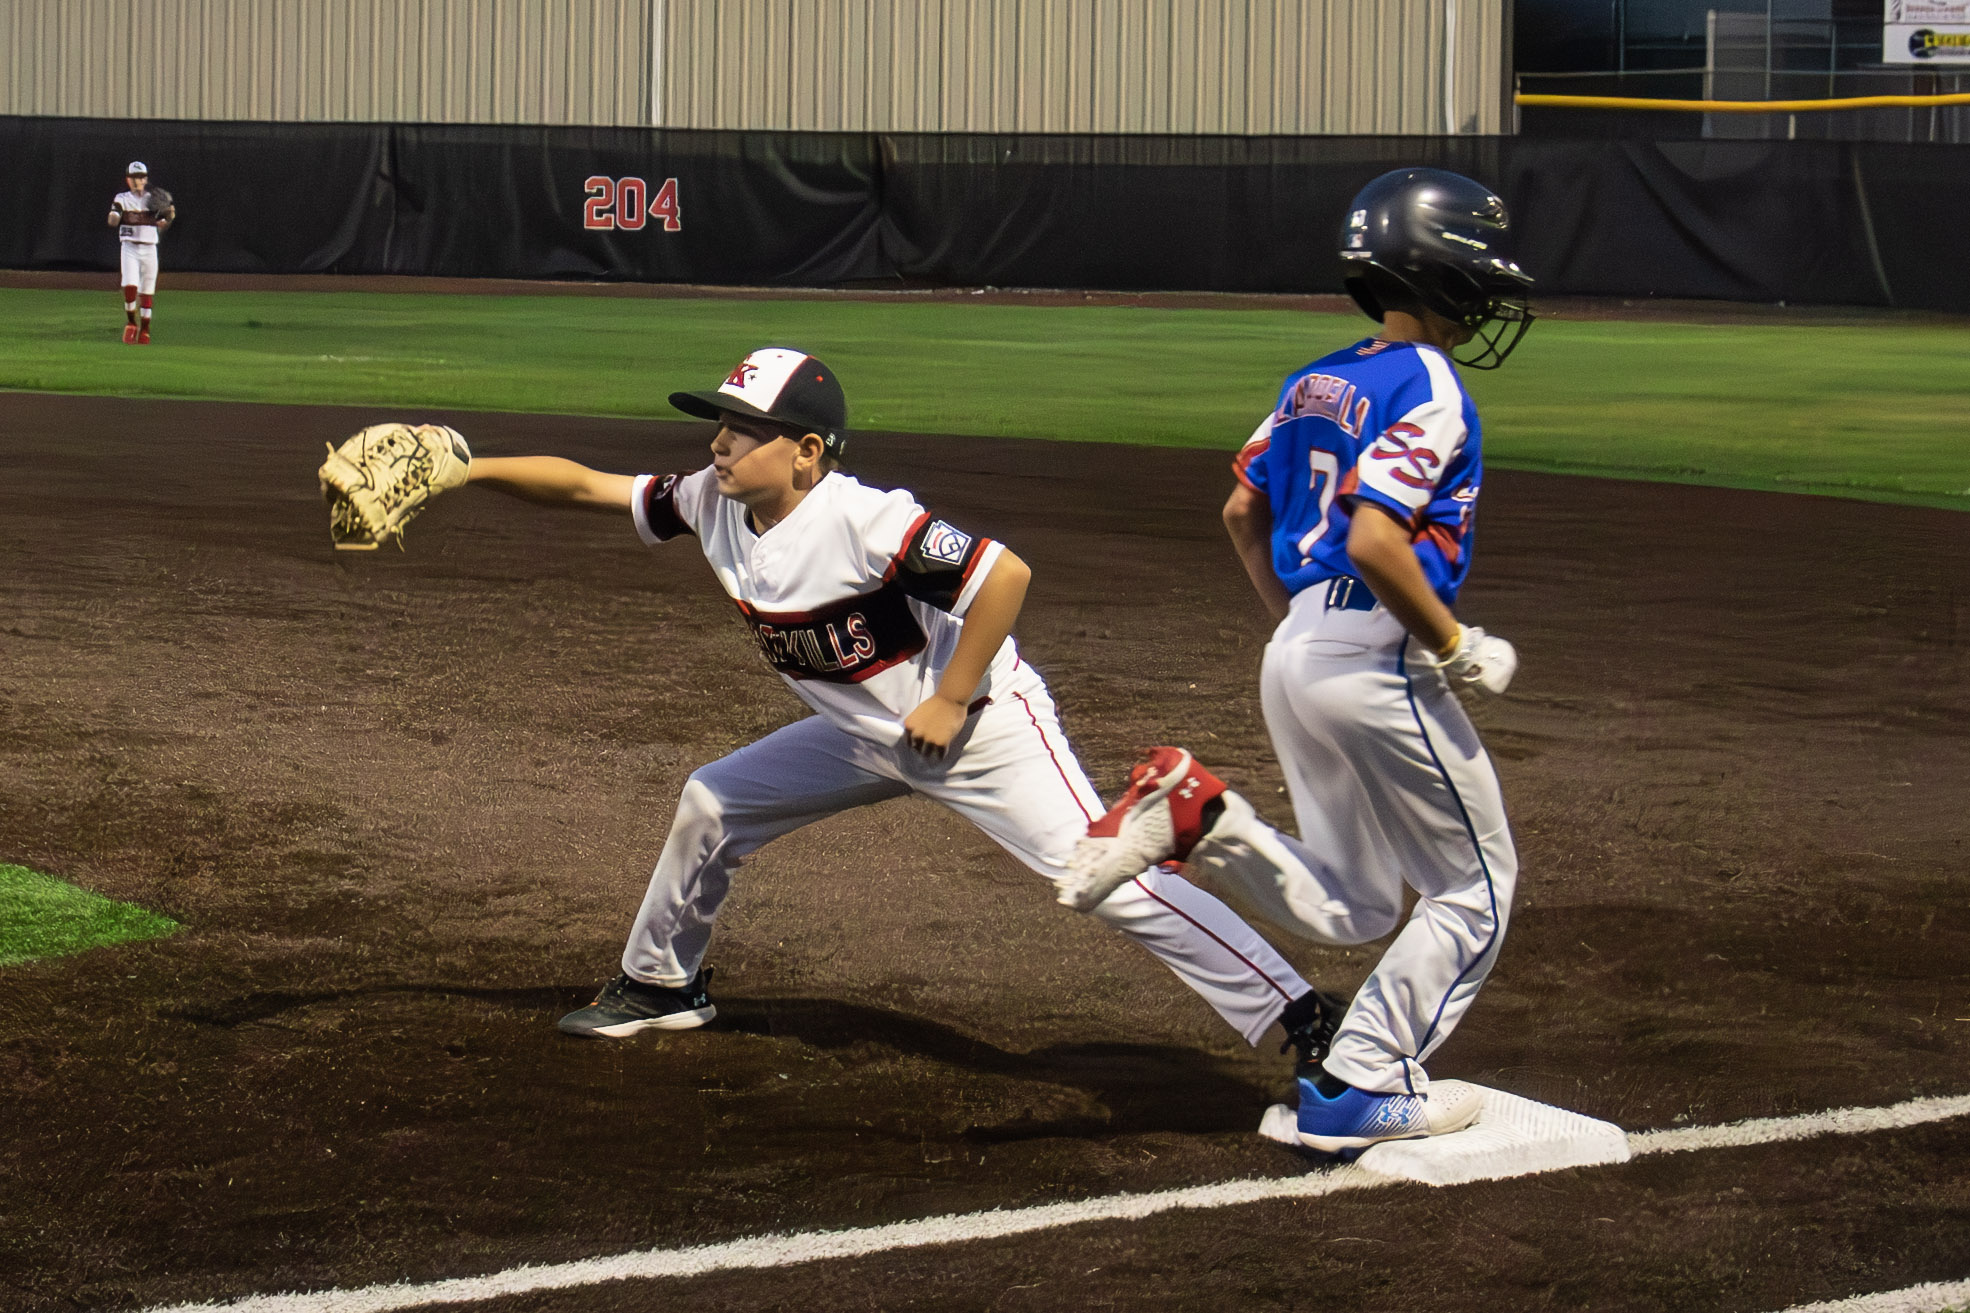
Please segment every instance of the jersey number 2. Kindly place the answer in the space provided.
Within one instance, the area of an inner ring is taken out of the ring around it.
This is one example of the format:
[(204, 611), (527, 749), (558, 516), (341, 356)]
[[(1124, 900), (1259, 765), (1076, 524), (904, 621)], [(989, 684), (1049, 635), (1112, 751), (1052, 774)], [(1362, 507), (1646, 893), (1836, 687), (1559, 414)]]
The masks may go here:
[(1298, 546), (1303, 566), (1310, 563), (1313, 550), (1329, 526), (1328, 516), (1336, 491), (1339, 475), (1339, 463), (1335, 454), (1315, 448), (1309, 454), (1311, 473), (1309, 487), (1315, 494), (1318, 508), (1317, 521), (1312, 530), (1300, 539)]

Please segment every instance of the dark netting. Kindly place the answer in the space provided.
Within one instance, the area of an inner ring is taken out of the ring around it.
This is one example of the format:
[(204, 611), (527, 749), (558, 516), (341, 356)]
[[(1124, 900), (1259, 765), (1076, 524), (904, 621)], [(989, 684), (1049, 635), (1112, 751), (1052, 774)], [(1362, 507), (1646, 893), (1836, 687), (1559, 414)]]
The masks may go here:
[[(1487, 137), (1144, 137), (692, 132), (623, 128), (179, 122), (0, 117), (0, 167), (19, 203), (0, 212), (0, 267), (114, 270), (118, 254), (100, 219), (132, 155), (146, 159), (180, 206), (165, 252), (168, 269), (225, 272), (407, 274), (785, 285), (932, 285), (1335, 293), (1342, 285), (1331, 237), (1347, 202), (1369, 179), (1403, 164), (1446, 168), (1481, 181), (1504, 197), (1514, 218), (1518, 258), (1541, 293), (1914, 306), (1970, 312), (1970, 270), (1951, 226), (1934, 220), (1970, 199), (1970, 154), (1954, 147), (1811, 141), (1670, 141)], [(303, 165), (308, 204), (291, 203)]]

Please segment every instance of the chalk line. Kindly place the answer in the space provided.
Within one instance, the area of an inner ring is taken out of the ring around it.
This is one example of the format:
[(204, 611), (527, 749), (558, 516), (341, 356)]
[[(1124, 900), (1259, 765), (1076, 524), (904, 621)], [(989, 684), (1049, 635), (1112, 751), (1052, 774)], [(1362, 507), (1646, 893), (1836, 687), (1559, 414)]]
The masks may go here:
[(1949, 1283), (1928, 1283), (1896, 1291), (1856, 1296), (1832, 1301), (1796, 1306), (1784, 1313), (1938, 1313), (1970, 1305), (1970, 1280)]
[(1677, 1128), (1630, 1134), (1630, 1154), (1637, 1155), (1762, 1144), (1811, 1138), (1829, 1134), (1856, 1134), (1907, 1127), (1970, 1114), (1970, 1096), (1915, 1099), (1889, 1107), (1840, 1109), (1785, 1118), (1747, 1120), (1722, 1126)]
[[(487, 1275), (419, 1283), (388, 1283), (357, 1288), (264, 1295), (153, 1307), (144, 1313), (384, 1313), (433, 1305), (458, 1304), (617, 1281), (692, 1276), (721, 1271), (760, 1269), (996, 1238), (1100, 1222), (1135, 1220), (1174, 1210), (1204, 1210), (1405, 1184), (1354, 1166), (1341, 1166), (1296, 1176), (1249, 1179), (1149, 1193), (1112, 1195), (1074, 1202), (933, 1217), (866, 1228), (765, 1235), (712, 1245), (647, 1250), (552, 1265), (524, 1265)], [(1970, 1114), (1970, 1096), (1917, 1099), (1886, 1107), (1841, 1109), (1787, 1118), (1755, 1119), (1721, 1126), (1681, 1128), (1630, 1134), (1633, 1155), (1749, 1146), (1904, 1128)], [(1899, 1292), (1862, 1299), (1916, 1298), (1918, 1303), (1841, 1303), (1809, 1306), (1813, 1313), (1934, 1313), (1951, 1305), (1918, 1302), (1927, 1295)], [(1955, 1290), (1960, 1287), (1916, 1287), (1915, 1291)]]

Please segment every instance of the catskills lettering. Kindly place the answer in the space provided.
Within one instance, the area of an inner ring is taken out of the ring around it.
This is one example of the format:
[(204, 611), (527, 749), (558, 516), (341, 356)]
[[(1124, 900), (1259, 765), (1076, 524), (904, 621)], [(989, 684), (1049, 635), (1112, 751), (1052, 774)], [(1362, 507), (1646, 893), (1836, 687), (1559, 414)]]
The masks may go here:
[(867, 619), (859, 612), (852, 612), (840, 619), (793, 626), (781, 626), (755, 621), (753, 627), (755, 639), (767, 660), (777, 667), (793, 667), (822, 675), (854, 670), (878, 656), (879, 647)]

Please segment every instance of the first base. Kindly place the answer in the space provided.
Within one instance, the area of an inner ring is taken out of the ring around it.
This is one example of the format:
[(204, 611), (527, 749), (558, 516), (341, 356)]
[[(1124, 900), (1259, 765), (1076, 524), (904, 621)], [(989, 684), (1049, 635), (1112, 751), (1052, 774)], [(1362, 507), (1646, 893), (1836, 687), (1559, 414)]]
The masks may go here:
[[(1431, 1138), (1382, 1142), (1362, 1151), (1355, 1165), (1379, 1175), (1439, 1186), (1524, 1175), (1565, 1168), (1627, 1162), (1631, 1155), (1626, 1134), (1615, 1124), (1479, 1085), (1483, 1099), (1478, 1119), (1465, 1130)], [(1296, 1109), (1280, 1103), (1268, 1109), (1258, 1130), (1261, 1135), (1299, 1148)]]

